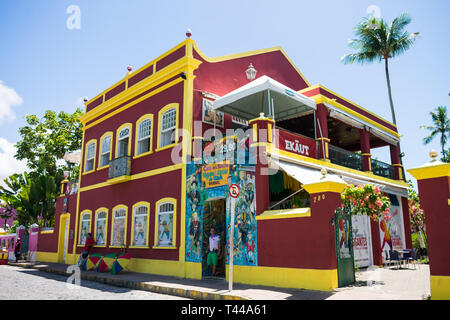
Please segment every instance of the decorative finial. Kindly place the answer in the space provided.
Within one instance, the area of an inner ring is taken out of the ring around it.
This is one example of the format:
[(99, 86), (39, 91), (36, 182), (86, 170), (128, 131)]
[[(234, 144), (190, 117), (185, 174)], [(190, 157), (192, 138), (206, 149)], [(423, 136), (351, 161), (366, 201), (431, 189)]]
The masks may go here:
[(432, 161), (436, 161), (436, 159), (438, 155), (437, 151), (433, 149), (431, 151), (430, 149), (429, 155), (432, 159)]
[(134, 68), (130, 65), (127, 66), (128, 73), (131, 73), (133, 69)]
[(88, 97), (85, 96), (83, 99), (83, 100), (85, 104), (88, 100)]
[(192, 36), (192, 32), (190, 28), (188, 28), (186, 32), (186, 37), (190, 38)]
[(320, 172), (322, 175), (322, 179), (324, 179), (326, 177), (327, 171), (325, 168), (322, 168), (320, 171)]

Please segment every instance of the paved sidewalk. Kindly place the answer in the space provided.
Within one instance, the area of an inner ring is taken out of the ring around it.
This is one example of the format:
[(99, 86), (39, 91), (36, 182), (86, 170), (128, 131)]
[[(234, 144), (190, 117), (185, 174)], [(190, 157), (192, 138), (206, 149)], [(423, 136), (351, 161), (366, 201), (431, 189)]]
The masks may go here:
[[(419, 265), (417, 269), (402, 269), (398, 270), (385, 268), (374, 268), (370, 270), (356, 273), (357, 282), (351, 286), (337, 289), (332, 292), (268, 287), (235, 283), (232, 292), (228, 291), (228, 283), (223, 279), (210, 278), (201, 280), (139, 273), (124, 271), (116, 275), (109, 273), (99, 273), (95, 271), (81, 271), (81, 279), (100, 282), (115, 286), (148, 291), (195, 299), (220, 300), (346, 300), (387, 300), (418, 300), (426, 298), (430, 291), (429, 286), (429, 265)], [(66, 271), (69, 265), (50, 263), (21, 263), (8, 263), (11, 265), (36, 269), (69, 277)]]

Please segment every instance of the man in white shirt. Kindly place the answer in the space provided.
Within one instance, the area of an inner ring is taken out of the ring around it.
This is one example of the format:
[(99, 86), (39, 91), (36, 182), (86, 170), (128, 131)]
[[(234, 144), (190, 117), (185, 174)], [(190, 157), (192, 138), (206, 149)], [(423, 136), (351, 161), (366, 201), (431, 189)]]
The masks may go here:
[(211, 227), (210, 231), (209, 244), (209, 252), (207, 258), (207, 264), (208, 266), (212, 266), (212, 275), (215, 276), (216, 274), (216, 267), (218, 263), (218, 255), (220, 255), (220, 237), (215, 232), (215, 228)]

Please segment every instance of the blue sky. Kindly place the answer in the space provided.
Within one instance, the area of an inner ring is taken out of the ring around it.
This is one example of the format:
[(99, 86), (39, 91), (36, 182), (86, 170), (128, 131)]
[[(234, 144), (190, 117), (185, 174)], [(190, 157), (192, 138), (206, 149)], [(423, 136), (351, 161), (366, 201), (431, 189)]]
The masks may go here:
[[(432, 124), (428, 113), (440, 105), (449, 105), (450, 77), (449, 40), (450, 21), (447, 16), (450, 11), (450, 2), (446, 0), (420, 1), (377, 1), (373, 0), (319, 1), (251, 1), (247, 0), (209, 1), (197, 0), (172, 1), (114, 0), (78, 1), (51, 0), (31, 1), (1, 0), (0, 8), (0, 178), (23, 165), (11, 160), (12, 146), (19, 138), (17, 129), (25, 124), (24, 118), (26, 114), (42, 115), (46, 109), (72, 111), (81, 104), (82, 96), (92, 97), (125, 76), (128, 63), (138, 68), (185, 39), (185, 30), (189, 27), (197, 44), (206, 55), (212, 57), (276, 46), (281, 46), (312, 85), (319, 83), (387, 119), (391, 119), (383, 64), (359, 65), (343, 65), (339, 59), (350, 51), (346, 41), (353, 36), (353, 29), (371, 6), (376, 6), (384, 19), (390, 21), (404, 11), (412, 16), (412, 23), (406, 28), (410, 32), (420, 31), (421, 37), (410, 51), (390, 62), (391, 81), (399, 131), (402, 135), (402, 149), (406, 154), (404, 161), (406, 168), (416, 167), (428, 161), (428, 151), (432, 148), (440, 150), (438, 139), (425, 147), (421, 141), (427, 132), (418, 126)], [(70, 5), (76, 5), (81, 9), (80, 29), (68, 29), (66, 23), (71, 14), (65, 12)], [(390, 161), (387, 150), (372, 151), (381, 160)]]

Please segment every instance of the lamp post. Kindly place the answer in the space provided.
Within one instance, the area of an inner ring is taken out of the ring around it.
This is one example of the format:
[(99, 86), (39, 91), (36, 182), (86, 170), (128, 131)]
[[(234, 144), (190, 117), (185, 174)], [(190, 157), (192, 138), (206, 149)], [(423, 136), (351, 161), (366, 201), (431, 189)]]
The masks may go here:
[(245, 72), (248, 80), (251, 81), (253, 81), (256, 77), (257, 71), (253, 66), (251, 62), (248, 68)]

